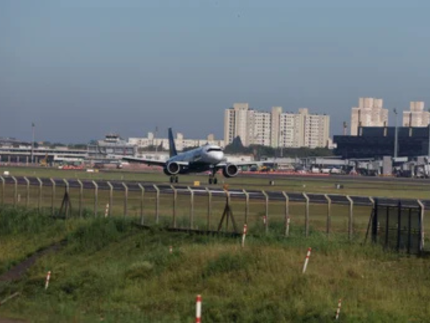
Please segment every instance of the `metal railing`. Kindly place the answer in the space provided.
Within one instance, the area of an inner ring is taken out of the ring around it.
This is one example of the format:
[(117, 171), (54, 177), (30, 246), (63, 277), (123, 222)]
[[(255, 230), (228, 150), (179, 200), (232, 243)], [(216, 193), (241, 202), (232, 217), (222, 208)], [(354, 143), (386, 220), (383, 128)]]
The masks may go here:
[[(275, 191), (233, 189), (226, 191), (220, 188), (199, 187), (178, 185), (170, 185), (128, 181), (85, 180), (29, 177), (0, 176), (1, 186), (1, 203), (18, 205), (18, 187), (25, 187), (26, 207), (29, 206), (31, 188), (37, 189), (37, 209), (40, 210), (45, 203), (42, 201), (44, 188), (50, 188), (50, 209), (53, 216), (56, 211), (56, 205), (57, 189), (62, 186), (69, 195), (71, 190), (78, 191), (78, 215), (82, 217), (84, 210), (84, 200), (88, 200), (89, 193), (93, 199), (93, 213), (95, 217), (99, 215), (100, 192), (104, 192), (103, 198), (107, 200), (108, 208), (107, 215), (112, 217), (114, 210), (114, 192), (121, 192), (123, 196), (122, 215), (128, 216), (131, 204), (129, 196), (138, 194), (138, 204), (133, 198), (133, 208), (139, 210), (140, 224), (147, 224), (144, 208), (148, 206), (145, 199), (148, 194), (152, 194), (154, 202), (153, 211), (155, 224), (160, 224), (161, 211), (160, 204), (162, 199), (164, 210), (171, 212), (170, 227), (178, 228), (178, 208), (183, 211), (184, 207), (178, 206), (179, 197), (189, 199), (188, 218), (189, 229), (194, 229), (196, 225), (196, 199), (200, 199), (200, 208), (204, 197), (207, 205), (206, 211), (200, 211), (199, 214), (206, 213), (206, 230), (210, 230), (214, 214), (214, 199), (224, 198), (228, 201), (232, 200), (237, 202), (244, 203), (243, 222), (247, 224), (251, 221), (251, 203), (254, 210), (256, 206), (264, 207), (264, 225), (263, 230), (267, 233), (271, 227), (272, 215), (276, 215), (278, 224), (282, 221), (282, 235), (290, 236), (291, 224), (293, 217), (291, 207), (300, 205), (304, 207), (303, 219), (305, 224), (303, 230), (305, 237), (310, 235), (312, 211), (311, 206), (323, 206), (325, 217), (324, 230), (328, 236), (333, 232), (333, 215), (339, 213), (333, 211), (333, 205), (343, 206), (347, 211), (347, 227), (346, 231), (349, 239), (353, 239), (355, 222), (354, 216), (357, 208), (364, 207), (369, 211), (365, 216), (370, 216), (370, 211), (374, 206), (376, 198), (364, 196), (354, 196), (331, 194), (321, 194)], [(423, 210), (430, 207), (430, 200), (377, 198), (380, 204), (396, 207), (400, 203), (405, 206), (422, 206)], [(12, 189), (12, 198), (6, 201), (5, 194)], [(167, 206), (166, 196), (171, 196), (171, 205)], [(294, 219), (301, 217), (296, 209)], [(272, 206), (276, 206), (276, 211), (272, 211)], [(320, 214), (322, 209), (318, 207)], [(255, 210), (253, 218), (255, 222)]]

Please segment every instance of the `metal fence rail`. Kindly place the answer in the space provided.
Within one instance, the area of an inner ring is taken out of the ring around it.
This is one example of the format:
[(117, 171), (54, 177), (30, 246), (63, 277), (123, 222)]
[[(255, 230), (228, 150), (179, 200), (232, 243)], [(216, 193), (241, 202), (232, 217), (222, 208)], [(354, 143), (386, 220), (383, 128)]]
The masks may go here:
[[(113, 181), (99, 180), (95, 181), (87, 180), (48, 178), (26, 177), (15, 177), (11, 176), (5, 177), (0, 176), (0, 180), (4, 180), (6, 184), (15, 184), (15, 178), (18, 185), (27, 185), (27, 181), (33, 186), (39, 186), (41, 180), (44, 187), (60, 186), (64, 188), (66, 181), (70, 188), (80, 188), (82, 183), (84, 189), (94, 189), (94, 183), (96, 183), (99, 190), (125, 191), (127, 189), (130, 191), (140, 192), (142, 187), (148, 192), (156, 192), (158, 188), (162, 194), (174, 194), (174, 190), (181, 195), (189, 195), (190, 188), (195, 195), (207, 195), (207, 189), (199, 186), (197, 187), (192, 186), (176, 185), (172, 189), (172, 185), (147, 183), (132, 181)], [(327, 197), (330, 199), (332, 204), (347, 205), (351, 203), (347, 195), (329, 194), (306, 194), (295, 192), (287, 192), (290, 202), (306, 202), (308, 197), (311, 204), (327, 204)], [(266, 200), (264, 193), (268, 194), (269, 200), (277, 201), (281, 201), (285, 200), (284, 191), (279, 191), (246, 190), (249, 195), (249, 199)], [(378, 197), (380, 204), (392, 206), (396, 206), (400, 200), (402, 205), (415, 206), (419, 206), (418, 200), (410, 199), (386, 198)], [(373, 206), (371, 198), (375, 199), (377, 197), (360, 196), (352, 196), (348, 196), (356, 206)], [(230, 196), (245, 198), (245, 194), (243, 190), (237, 189), (229, 189)], [(225, 196), (225, 190), (218, 188), (210, 188), (211, 193), (215, 196)], [(430, 200), (421, 200), (426, 208), (430, 208)]]
[[(210, 230), (210, 224), (213, 212), (213, 204), (216, 199), (225, 198), (229, 201), (243, 201), (244, 205), (244, 223), (251, 221), (251, 204), (259, 206), (264, 216), (264, 231), (268, 232), (271, 220), (269, 216), (275, 212), (271, 210), (273, 204), (277, 206), (277, 217), (282, 220), (284, 227), (282, 233), (289, 237), (290, 231), (291, 210), (292, 206), (300, 205), (304, 208), (300, 211), (303, 216), (304, 234), (308, 237), (310, 230), (310, 218), (315, 211), (312, 206), (324, 206), (324, 208), (318, 207), (319, 214), (325, 213), (323, 218), (319, 218), (320, 222), (325, 220), (324, 229), (328, 235), (333, 232), (332, 215), (335, 215), (334, 206), (339, 204), (346, 212), (345, 222), (349, 239), (353, 239), (355, 220), (354, 215), (356, 208), (365, 207), (369, 209), (374, 207), (376, 198), (365, 196), (353, 196), (333, 194), (322, 194), (276, 191), (250, 190), (231, 189), (227, 191), (220, 188), (193, 186), (157, 184), (147, 182), (127, 181), (88, 180), (28, 177), (0, 176), (1, 192), (0, 203), (5, 203), (5, 197), (6, 185), (8, 192), (12, 187), (12, 199), (14, 206), (18, 204), (19, 190), (22, 194), (22, 187), (26, 188), (25, 196), (26, 206), (29, 206), (31, 188), (37, 189), (37, 206), (40, 211), (42, 205), (43, 191), (49, 190), (50, 207), (53, 216), (55, 212), (55, 202), (59, 187), (68, 192), (72, 189), (79, 191), (79, 215), (82, 216), (84, 200), (88, 206), (88, 196), (86, 192), (90, 191), (95, 216), (99, 215), (99, 197), (100, 191), (105, 192), (102, 196), (108, 205), (105, 216), (111, 216), (113, 211), (114, 195), (122, 195), (122, 212), (125, 217), (130, 214), (130, 195), (133, 194), (135, 202), (134, 206), (136, 212), (136, 196), (139, 196), (139, 208), (140, 224), (145, 224), (144, 199), (148, 194), (154, 197), (153, 211), (155, 223), (160, 223), (160, 203), (162, 198), (169, 195), (169, 211), (172, 215), (171, 222), (171, 228), (178, 228), (178, 210), (184, 211), (184, 207), (178, 206), (179, 196), (189, 200), (187, 210), (189, 215), (188, 224), (190, 229), (195, 227), (196, 199), (205, 200), (207, 204), (207, 230)], [(396, 207), (400, 204), (406, 207), (417, 207), (430, 208), (430, 200), (377, 198), (379, 205)], [(163, 207), (167, 202), (163, 200)]]

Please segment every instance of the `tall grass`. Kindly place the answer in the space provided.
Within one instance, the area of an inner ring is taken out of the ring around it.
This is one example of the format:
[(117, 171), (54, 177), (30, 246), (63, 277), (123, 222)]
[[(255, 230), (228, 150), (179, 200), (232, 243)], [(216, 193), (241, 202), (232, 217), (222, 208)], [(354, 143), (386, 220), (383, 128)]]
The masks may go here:
[[(166, 232), (158, 228), (147, 230), (137, 229), (129, 220), (121, 218), (103, 218), (80, 221), (66, 235), (68, 244), (57, 253), (41, 258), (22, 281), (4, 286), (0, 291), (0, 298), (14, 291), (21, 291), (22, 296), (0, 308), (0, 316), (4, 315), (25, 318), (33, 322), (193, 322), (195, 294), (203, 294), (203, 322), (332, 322), (339, 297), (344, 299), (340, 322), (406, 322), (412, 320), (424, 322), (430, 313), (427, 303), (430, 298), (428, 260), (383, 252), (381, 248), (370, 245), (362, 246), (341, 236), (334, 236), (329, 240), (324, 234), (312, 233), (308, 239), (297, 235), (286, 239), (275, 233), (267, 235), (248, 236), (244, 250), (240, 246), (240, 239), (211, 237)], [(313, 247), (307, 274), (301, 273), (307, 247)], [(43, 290), (44, 279), (47, 269), (52, 272), (49, 290)], [(169, 246), (173, 246), (173, 254), (169, 253)], [(62, 221), (67, 225), (72, 220)]]

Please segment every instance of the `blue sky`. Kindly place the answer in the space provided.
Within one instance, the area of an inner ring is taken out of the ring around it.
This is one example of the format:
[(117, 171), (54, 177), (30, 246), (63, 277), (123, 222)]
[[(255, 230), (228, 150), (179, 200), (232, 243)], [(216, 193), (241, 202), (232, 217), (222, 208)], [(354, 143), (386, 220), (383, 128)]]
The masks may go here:
[(83, 142), (102, 137), (109, 131), (118, 132), (124, 137), (145, 135), (157, 127), (164, 133), (169, 126), (191, 138), (205, 137), (210, 132), (222, 138), (224, 109), (236, 102), (249, 102), (254, 109), (270, 110), (271, 106), (280, 105), (287, 111), (295, 111), (301, 107), (308, 107), (312, 112), (331, 114), (331, 135), (341, 133), (342, 122), (350, 120), (350, 108), (356, 105), (360, 96), (382, 97), (386, 108), (408, 109), (409, 101), (424, 100), (430, 108), (430, 43), (428, 39), (430, 25), (428, 1), (287, 1), (228, 1), (106, 0), (42, 1), (0, 0), (0, 136), (11, 136), (26, 140), (31, 140), (31, 121), (36, 122), (38, 140)]

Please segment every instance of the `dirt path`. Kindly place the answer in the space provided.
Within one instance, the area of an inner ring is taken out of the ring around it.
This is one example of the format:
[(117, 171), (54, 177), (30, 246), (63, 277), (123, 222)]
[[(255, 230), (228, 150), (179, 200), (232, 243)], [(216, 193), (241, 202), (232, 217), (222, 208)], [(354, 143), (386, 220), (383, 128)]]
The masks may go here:
[(24, 275), (28, 268), (34, 264), (37, 259), (49, 253), (58, 251), (61, 247), (61, 243), (57, 243), (46, 248), (35, 253), (31, 256), (0, 276), (0, 281), (14, 281), (20, 279)]
[(4, 318), (0, 318), (0, 323), (28, 323), (25, 321), (13, 319)]
[[(56, 252), (61, 248), (62, 244), (61, 243), (57, 243), (46, 248), (36, 252), (31, 256), (20, 263), (11, 269), (7, 272), (0, 276), (0, 281), (12, 281), (19, 280), (31, 266), (35, 263), (37, 259), (51, 252)], [(27, 323), (27, 321), (20, 320), (8, 318), (0, 317), (0, 323)]]

